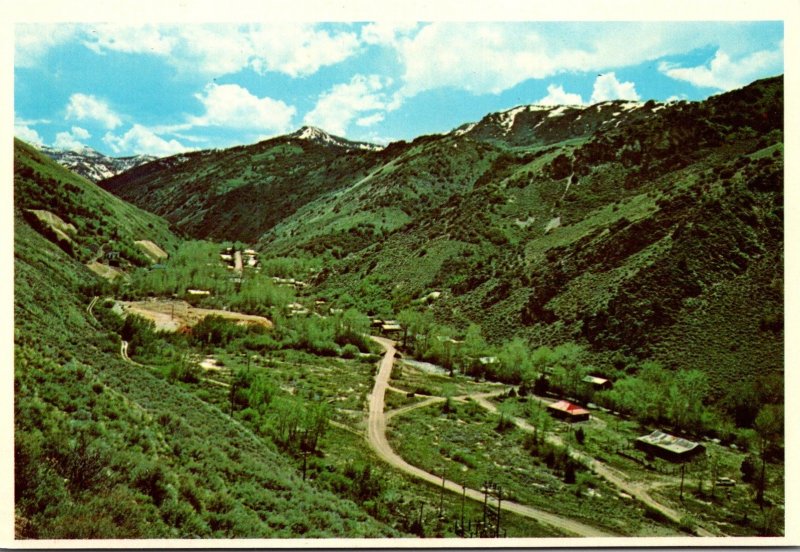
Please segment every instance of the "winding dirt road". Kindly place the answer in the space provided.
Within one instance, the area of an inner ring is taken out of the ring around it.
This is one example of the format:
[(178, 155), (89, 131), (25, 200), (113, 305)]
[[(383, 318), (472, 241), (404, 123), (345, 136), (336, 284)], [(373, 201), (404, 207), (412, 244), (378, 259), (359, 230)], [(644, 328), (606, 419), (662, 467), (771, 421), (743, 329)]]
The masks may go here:
[[(572, 458), (580, 462), (601, 477), (622, 491), (634, 497), (641, 502), (658, 511), (678, 525), (684, 515), (680, 512), (661, 503), (651, 497), (643, 485), (632, 481), (627, 478), (619, 471), (605, 464), (582, 452), (570, 449), (570, 454)], [(497, 412), (497, 407), (485, 397), (479, 396), (471, 397), (483, 408), (492, 412)], [(512, 417), (512, 421), (520, 428), (526, 431), (533, 432), (535, 428), (522, 418)], [(548, 442), (562, 446), (566, 445), (559, 436), (548, 434), (546, 438)], [(695, 530), (698, 536), (711, 537), (716, 536), (703, 528), (699, 527)]]
[[(391, 340), (372, 336), (373, 340), (380, 344), (386, 351), (379, 368), (369, 403), (369, 413), (367, 433), (368, 442), (379, 457), (394, 467), (410, 475), (438, 486), (442, 484), (442, 478), (409, 464), (392, 449), (386, 436), (387, 416), (384, 412), (384, 399), (391, 373), (396, 351)], [(612, 535), (583, 523), (528, 506), (505, 500), (501, 506), (503, 510), (513, 512), (551, 526), (578, 537), (606, 537)], [(450, 480), (445, 480), (444, 486), (447, 490), (460, 495), (464, 491), (462, 486)], [(465, 496), (482, 503), (485, 495), (478, 490), (466, 489)], [(435, 403), (433, 399), (425, 402)]]

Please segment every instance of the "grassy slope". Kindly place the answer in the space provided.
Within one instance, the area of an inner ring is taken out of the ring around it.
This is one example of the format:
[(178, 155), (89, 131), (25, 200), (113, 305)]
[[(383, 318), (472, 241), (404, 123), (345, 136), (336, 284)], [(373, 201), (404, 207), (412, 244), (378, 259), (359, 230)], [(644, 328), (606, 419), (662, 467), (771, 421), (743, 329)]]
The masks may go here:
[[(320, 294), (388, 315), (433, 289), (446, 292), (434, 308), (438, 320), (461, 328), (478, 321), (489, 338), (499, 341), (516, 334), (525, 336), (534, 345), (575, 340), (591, 346), (601, 362), (617, 351), (683, 368), (701, 364), (717, 376), (755, 361), (748, 373), (780, 370), (782, 295), (782, 146), (783, 82), (777, 77), (698, 103), (648, 104), (631, 111), (610, 103), (554, 118), (535, 112), (521, 112), (508, 134), (491, 115), (465, 135), (427, 136), (374, 153), (359, 153), (331, 162), (318, 150), (299, 153), (297, 144), (276, 140), (223, 152), (196, 154), (197, 164), (151, 177), (160, 194), (170, 187), (253, 181), (215, 199), (229, 215), (214, 214), (227, 236), (260, 236), (259, 248), (272, 255), (324, 255), (328, 261), (318, 280)], [(265, 193), (298, 183), (282, 203), (250, 194), (255, 185)], [(212, 165), (225, 168), (224, 179), (208, 179)], [(544, 138), (531, 130), (544, 119)], [(714, 333), (724, 337), (708, 346), (702, 344)], [(257, 201), (264, 207), (257, 216), (251, 206)], [(163, 202), (151, 207), (168, 211)]]
[[(658, 111), (657, 118), (597, 134), (590, 140), (510, 161), (504, 171), (491, 170), (493, 176), (413, 221), (376, 244), (360, 250), (323, 273), (322, 294), (347, 294), (358, 302), (369, 291), (367, 284), (378, 286), (374, 294), (393, 298), (395, 310), (432, 289), (445, 290), (445, 296), (434, 308), (439, 320), (463, 327), (470, 321), (479, 322), (490, 337), (503, 340), (518, 332), (535, 344), (580, 340), (606, 356), (615, 350), (656, 359), (676, 368), (703, 367), (719, 382), (723, 375), (745, 377), (782, 369), (782, 306), (782, 133), (778, 113), (782, 112), (782, 82), (773, 79), (701, 104), (683, 104)], [(562, 226), (546, 232), (547, 223), (558, 216)], [(635, 156), (631, 145), (648, 154)], [(576, 175), (567, 190), (568, 175)]]
[[(32, 228), (17, 209), (15, 220), (15, 406), (16, 508), (18, 535), (27, 538), (48, 538), (380, 536), (394, 534), (349, 502), (307, 486), (273, 447), (229, 419), (224, 413), (145, 370), (132, 367), (120, 360), (118, 336), (105, 332), (85, 311), (89, 298), (79, 290), (95, 278), (83, 265)], [(43, 162), (29, 147), (17, 143), (17, 206), (28, 205), (33, 199), (25, 194), (37, 185), (61, 189), (68, 182), (82, 189), (59, 194), (58, 213), (80, 228), (115, 222), (115, 213), (128, 213), (116, 226), (139, 237), (170, 243), (170, 237), (156, 219), (120, 202), (107, 203), (108, 212), (98, 210), (92, 201), (107, 196), (57, 166)], [(33, 159), (38, 175), (25, 170), (27, 159)]]
[(105, 251), (118, 250), (124, 261), (135, 264), (148, 264), (148, 260), (133, 242), (147, 238), (167, 250), (173, 250), (177, 240), (165, 220), (132, 206), (77, 175), (65, 169), (24, 142), (15, 139), (14, 161), (15, 165), (14, 190), (15, 208), (23, 214), (26, 209), (40, 209), (52, 212), (77, 228), (72, 254), (83, 262), (93, 258), (102, 246)]
[(264, 232), (308, 202), (348, 182), (357, 180), (368, 173), (373, 159), (370, 155), (351, 153), (339, 148), (321, 146), (305, 140), (277, 138), (249, 146), (241, 146), (219, 151), (214, 150), (178, 155), (145, 165), (104, 181), (101, 185), (126, 200), (163, 216), (182, 230), (196, 237), (223, 240), (239, 240), (253, 242)]

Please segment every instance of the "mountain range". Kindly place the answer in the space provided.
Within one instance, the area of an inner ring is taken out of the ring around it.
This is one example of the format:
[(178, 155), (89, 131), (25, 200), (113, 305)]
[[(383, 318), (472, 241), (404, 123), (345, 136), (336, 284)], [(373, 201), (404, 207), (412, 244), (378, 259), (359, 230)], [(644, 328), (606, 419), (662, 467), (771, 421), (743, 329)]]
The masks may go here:
[(76, 151), (43, 146), (40, 151), (71, 171), (84, 177), (93, 182), (98, 182), (116, 175), (143, 164), (150, 162), (158, 158), (151, 155), (140, 155), (121, 157), (110, 157), (90, 148), (86, 147)]
[[(375, 482), (368, 467), (322, 469), (325, 455), (309, 458), (310, 469), (334, 486), (325, 489), (306, 479), (306, 459), (283, 453), (252, 424), (261, 396), (247, 390), (249, 409), (233, 413), (252, 358), (248, 347), (239, 379), (197, 390), (161, 365), (146, 368), (127, 357), (127, 333), (137, 336), (135, 317), (118, 318), (112, 299), (134, 299), (130, 275), (166, 283), (171, 269), (147, 255), (149, 241), (171, 254), (172, 269), (202, 276), (209, 263), (222, 271), (226, 285), (242, 284), (248, 300), (266, 306), (264, 298), (217, 264), (220, 247), (256, 248), (261, 263), (303, 268), (305, 282), (291, 298), (315, 308), (348, 309), (387, 320), (415, 310), (431, 317), (448, 343), (466, 342), (476, 327), (491, 344), (502, 345), (520, 337), (534, 359), (542, 345), (575, 351), (575, 361), (595, 374), (621, 382), (654, 361), (670, 372), (702, 370), (711, 387), (703, 396), (730, 426), (745, 409), (751, 425), (760, 405), (783, 405), (784, 339), (784, 194), (783, 77), (775, 77), (699, 102), (609, 102), (588, 106), (518, 106), (446, 132), (380, 146), (347, 140), (312, 127), (250, 145), (192, 152), (111, 168), (98, 153), (60, 154), (59, 163), (74, 163), (94, 176), (124, 170), (95, 184), (19, 140), (14, 140), (15, 530), (19, 538), (282, 537), (401, 536), (412, 527), (374, 501), (354, 503), (350, 485), (369, 490)], [(174, 334), (160, 352), (178, 367), (187, 366), (186, 336)], [(325, 358), (289, 349), (285, 364), (300, 371), (312, 359), (332, 371)], [(177, 251), (186, 246), (209, 253), (197, 266), (182, 266)], [(273, 336), (252, 334), (245, 343), (272, 356)], [(355, 439), (340, 446), (365, 448), (361, 431), (343, 431), (336, 442)], [(397, 503), (416, 520), (417, 503), (395, 495)], [(294, 321), (311, 333), (322, 316)], [(277, 329), (290, 321), (273, 305)], [(364, 375), (369, 375), (371, 356), (362, 359)], [(354, 448), (336, 452), (351, 462)], [(206, 238), (221, 244), (185, 243)]]
[(699, 102), (606, 102), (589, 106), (520, 106), (440, 134), (392, 143), (381, 149), (357, 147), (310, 128), (255, 144), (218, 151), (201, 151), (156, 160), (101, 182), (101, 186), (122, 198), (163, 217), (192, 237), (255, 243), (262, 252), (275, 256), (322, 256), (329, 260), (315, 283), (318, 294), (371, 311), (391, 314), (436, 290), (443, 294), (431, 308), (439, 320), (458, 329), (477, 322), (492, 340), (519, 334), (535, 344), (555, 344), (569, 339), (584, 344), (605, 360), (654, 357), (672, 368), (698, 367), (715, 374), (716, 382), (743, 371), (754, 377), (782, 370), (782, 329), (768, 321), (782, 318), (783, 80), (780, 76)]

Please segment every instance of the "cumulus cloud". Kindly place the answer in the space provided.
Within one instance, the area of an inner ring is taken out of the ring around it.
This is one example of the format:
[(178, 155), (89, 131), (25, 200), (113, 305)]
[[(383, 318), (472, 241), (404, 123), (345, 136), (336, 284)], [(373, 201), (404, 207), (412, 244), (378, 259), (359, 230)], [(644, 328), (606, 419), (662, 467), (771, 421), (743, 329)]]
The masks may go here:
[(414, 33), (421, 25), (416, 22), (377, 22), (367, 24), (362, 28), (360, 36), (361, 40), (367, 44), (374, 44), (396, 46), (399, 40), (407, 37)]
[(112, 51), (158, 55), (179, 69), (207, 74), (231, 74), (249, 67), (260, 73), (279, 72), (294, 77), (313, 74), (322, 67), (338, 63), (358, 52), (361, 43), (356, 32), (328, 30), (308, 23), (278, 23), (263, 25), (212, 24), (171, 26), (166, 25), (152, 26), (97, 25), (86, 28), (84, 44), (97, 53)]
[(260, 98), (250, 93), (247, 89), (235, 84), (227, 84), (223, 85), (211, 84), (205, 88), (203, 92), (194, 96), (204, 105), (205, 113), (198, 117), (189, 117), (189, 124), (197, 126), (217, 126), (240, 129), (250, 129), (264, 131), (283, 132), (289, 129), (297, 109), (281, 101), (266, 97)]
[(375, 113), (375, 114), (363, 117), (356, 120), (356, 125), (363, 127), (367, 127), (372, 126), (383, 121), (385, 117), (383, 113)]
[(85, 120), (95, 121), (110, 129), (114, 129), (122, 124), (121, 118), (109, 107), (107, 103), (91, 95), (79, 93), (71, 94), (66, 110), (66, 119)]
[(175, 139), (167, 140), (159, 136), (150, 129), (138, 124), (134, 124), (124, 135), (118, 136), (109, 132), (104, 136), (103, 140), (116, 154), (148, 154), (158, 156), (163, 156), (170, 155), (186, 151), (189, 149)]
[(729, 90), (743, 86), (761, 76), (780, 73), (783, 69), (783, 53), (782, 48), (775, 50), (761, 50), (734, 60), (725, 52), (721, 49), (717, 50), (713, 59), (707, 64), (694, 67), (685, 68), (669, 62), (660, 62), (659, 71), (673, 79), (686, 81), (698, 87), (715, 88), (719, 90)]
[(612, 100), (628, 100), (637, 101), (641, 98), (636, 91), (634, 82), (620, 82), (613, 71), (597, 77), (594, 84), (590, 103), (597, 103)]
[(53, 146), (59, 149), (75, 151), (82, 151), (88, 147), (80, 140), (85, 140), (91, 137), (91, 135), (87, 130), (73, 125), (71, 131), (65, 131), (57, 133)]
[(177, 40), (163, 32), (157, 27), (150, 25), (99, 24), (91, 27), (87, 30), (83, 44), (90, 49), (97, 53), (102, 53), (107, 50), (129, 53), (147, 53), (163, 55), (170, 54)]
[(581, 95), (576, 93), (569, 93), (565, 91), (562, 85), (549, 84), (547, 88), (548, 94), (537, 102), (538, 104), (545, 105), (582, 105), (583, 101)]
[(337, 84), (320, 96), (316, 105), (304, 118), (304, 124), (317, 126), (335, 134), (345, 134), (348, 127), (353, 120), (357, 118), (363, 123), (369, 123), (374, 124), (379, 113), (367, 113), (387, 109), (387, 102), (383, 89), (390, 81), (377, 75), (355, 75), (349, 83)]
[(611, 23), (573, 22), (518, 22), (514, 23), (472, 22), (461, 23), (435, 22), (423, 26), (419, 31), (397, 40), (397, 52), (403, 66), (403, 93), (406, 98), (427, 90), (452, 87), (479, 94), (497, 94), (529, 79), (541, 79), (568, 72), (601, 72), (657, 60), (666, 56), (681, 54), (713, 44), (727, 51), (735, 49), (743, 57), (763, 46), (764, 27), (761, 23), (725, 22), (623, 22)]
[(277, 71), (292, 76), (301, 76), (315, 73), (322, 67), (336, 64), (350, 57), (358, 50), (360, 43), (356, 34), (352, 32), (331, 32), (308, 25), (302, 25), (298, 27), (281, 25), (254, 28), (249, 35), (253, 50), (252, 67), (259, 72)]
[(22, 123), (15, 123), (14, 130), (14, 136), (28, 143), (38, 147), (43, 145), (43, 140), (37, 131)]
[(15, 51), (14, 62), (16, 67), (34, 67), (50, 49), (66, 42), (77, 34), (80, 30), (75, 25), (65, 24), (30, 24), (20, 23), (14, 26)]

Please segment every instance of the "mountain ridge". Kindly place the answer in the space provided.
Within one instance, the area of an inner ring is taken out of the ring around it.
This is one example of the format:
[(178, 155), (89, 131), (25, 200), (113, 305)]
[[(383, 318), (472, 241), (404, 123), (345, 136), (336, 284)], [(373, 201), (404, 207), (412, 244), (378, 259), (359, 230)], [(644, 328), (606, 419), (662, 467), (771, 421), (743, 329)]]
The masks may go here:
[(63, 166), (95, 183), (157, 159), (156, 156), (143, 154), (119, 157), (108, 156), (89, 147), (85, 147), (78, 150), (69, 150), (44, 146), (39, 150)]
[[(421, 136), (410, 142), (395, 142), (376, 152), (348, 152), (344, 157), (323, 154), (324, 148), (285, 137), (198, 158), (194, 171), (160, 172), (161, 182), (185, 182), (185, 187), (172, 186), (174, 204), (199, 201), (185, 194), (214, 159), (239, 155), (247, 165), (225, 166), (238, 178), (264, 155), (267, 177), (222, 193), (204, 213), (202, 237), (245, 240), (276, 256), (323, 256), (328, 260), (316, 280), (320, 294), (387, 316), (434, 290), (444, 294), (432, 308), (440, 320), (461, 329), (477, 321), (494, 340), (516, 334), (543, 344), (576, 339), (608, 357), (614, 351), (643, 358), (656, 353), (667, 360), (664, 347), (702, 314), (694, 302), (712, 301), (714, 277), (735, 287), (752, 277), (765, 286), (763, 269), (757, 269), (766, 254), (776, 266), (783, 266), (780, 254), (764, 253), (782, 248), (782, 120), (783, 106), (782, 77), (775, 77), (699, 102), (607, 102), (585, 107), (518, 106), (442, 135)], [(136, 169), (103, 184), (144, 207), (161, 186), (152, 176), (136, 179)], [(742, 327), (733, 331), (770, 351), (744, 356), (767, 372), (778, 366), (778, 337)], [(769, 317), (769, 310), (782, 311), (782, 305), (763, 290), (763, 309), (753, 309), (755, 318)], [(191, 232), (168, 207), (159, 213)], [(273, 198), (288, 192), (303, 198), (282, 204)], [(656, 275), (678, 284), (662, 290)], [(259, 205), (267, 215), (258, 215), (242, 205)], [(677, 354), (683, 367), (699, 361)], [(710, 225), (720, 228), (714, 233), (695, 230)], [(703, 262), (684, 259), (693, 250)], [(726, 262), (719, 252), (740, 260)], [(732, 358), (720, 350), (718, 358)]]

